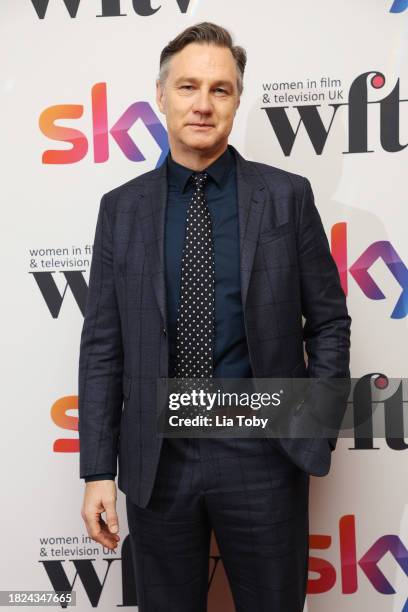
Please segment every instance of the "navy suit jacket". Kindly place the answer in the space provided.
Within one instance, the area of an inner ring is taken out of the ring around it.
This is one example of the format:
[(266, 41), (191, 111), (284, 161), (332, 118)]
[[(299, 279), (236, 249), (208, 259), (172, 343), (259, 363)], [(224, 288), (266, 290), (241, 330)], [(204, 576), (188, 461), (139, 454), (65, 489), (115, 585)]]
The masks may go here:
[[(137, 505), (145, 507), (149, 501), (159, 460), (162, 440), (157, 434), (156, 379), (168, 376), (168, 348), (164, 248), (165, 217), (167, 197), (166, 163), (116, 188), (102, 197), (96, 227), (85, 314), (80, 343), (78, 391), (79, 405), (80, 477), (101, 473), (118, 474), (118, 487)], [(308, 179), (272, 166), (244, 159), (235, 148), (229, 145), (236, 159), (240, 254), (241, 293), (250, 362), (254, 378), (297, 377), (349, 378), (350, 322), (345, 297)], [(336, 438), (285, 439), (274, 440), (294, 463), (309, 474), (322, 476), (330, 470), (331, 450), (335, 447)], [(307, 355), (307, 366), (304, 357), (304, 347)]]

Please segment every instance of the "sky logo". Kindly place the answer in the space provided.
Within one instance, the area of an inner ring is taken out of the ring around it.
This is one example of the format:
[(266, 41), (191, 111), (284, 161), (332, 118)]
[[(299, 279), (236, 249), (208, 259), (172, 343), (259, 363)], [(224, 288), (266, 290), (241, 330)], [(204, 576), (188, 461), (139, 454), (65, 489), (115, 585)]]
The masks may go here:
[[(344, 595), (350, 595), (356, 593), (359, 587), (360, 576), (365, 578), (377, 592), (383, 595), (395, 595), (396, 591), (393, 584), (389, 581), (380, 567), (381, 560), (387, 555), (397, 564), (406, 575), (408, 575), (408, 550), (398, 535), (388, 534), (381, 536), (364, 551), (359, 550), (360, 546), (357, 536), (356, 516), (352, 514), (341, 516), (339, 523), (338, 537), (339, 541), (339, 558), (336, 565), (330, 563), (327, 559), (313, 554), (309, 558), (309, 571), (314, 573), (314, 578), (309, 578), (307, 591), (310, 595), (328, 592), (337, 584)], [(323, 534), (310, 534), (309, 539), (309, 549), (321, 550), (330, 549), (333, 539), (331, 535)], [(402, 612), (407, 612), (408, 601), (404, 606)]]
[(333, 225), (331, 232), (331, 251), (338, 268), (341, 282), (345, 295), (348, 295), (348, 273), (352, 276), (365, 295), (372, 300), (382, 300), (387, 298), (370, 273), (371, 266), (378, 260), (382, 260), (401, 288), (401, 293), (390, 315), (392, 319), (403, 319), (408, 313), (408, 269), (395, 249), (389, 241), (377, 241), (368, 246), (351, 266), (348, 261), (347, 242), (347, 223), (341, 222)]
[(394, 0), (390, 10), (391, 13), (400, 13), (404, 11), (408, 8), (408, 0)]
[(92, 119), (91, 136), (77, 129), (57, 124), (56, 121), (78, 119), (84, 115), (84, 106), (80, 104), (63, 104), (50, 106), (41, 113), (39, 120), (39, 126), (42, 133), (51, 140), (72, 144), (70, 149), (49, 149), (43, 152), (42, 159), (43, 164), (70, 164), (79, 162), (87, 155), (90, 142), (93, 146), (93, 162), (98, 163), (105, 163), (109, 158), (110, 140), (114, 141), (127, 159), (134, 162), (144, 161), (145, 157), (129, 133), (134, 124), (138, 121), (142, 122), (158, 146), (160, 151), (156, 167), (162, 164), (168, 152), (168, 140), (166, 130), (150, 105), (148, 101), (138, 101), (131, 104), (116, 121), (111, 127), (108, 123), (108, 103), (106, 82), (93, 85), (91, 92), (91, 113)]

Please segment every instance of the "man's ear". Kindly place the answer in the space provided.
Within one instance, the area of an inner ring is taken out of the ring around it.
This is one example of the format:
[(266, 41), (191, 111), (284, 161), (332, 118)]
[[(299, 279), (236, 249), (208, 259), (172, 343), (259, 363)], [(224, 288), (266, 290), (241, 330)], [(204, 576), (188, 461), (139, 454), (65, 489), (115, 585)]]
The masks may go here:
[(165, 114), (165, 102), (164, 89), (161, 85), (159, 80), (157, 78), (156, 83), (156, 101), (159, 108), (162, 113)]
[(238, 109), (240, 105), (240, 99), (241, 99), (239, 96), (236, 107), (235, 112), (235, 114)]

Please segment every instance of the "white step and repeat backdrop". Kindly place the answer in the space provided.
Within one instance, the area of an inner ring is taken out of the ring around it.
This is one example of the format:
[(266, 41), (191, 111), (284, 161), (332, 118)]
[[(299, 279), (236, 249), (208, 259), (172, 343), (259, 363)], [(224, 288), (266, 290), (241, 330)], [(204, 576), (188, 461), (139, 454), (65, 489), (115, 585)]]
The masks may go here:
[[(80, 515), (84, 483), (79, 479), (77, 419), (77, 369), (79, 345), (97, 211), (102, 193), (160, 164), (168, 150), (164, 117), (155, 105), (155, 85), (160, 49), (186, 26), (208, 19), (229, 28), (248, 53), (245, 89), (230, 141), (247, 157), (305, 175), (310, 179), (339, 270), (352, 317), (352, 375), (358, 379), (379, 371), (398, 380), (407, 375), (408, 249), (407, 235), (408, 101), (408, 0), (224, 0), (2, 0), (0, 5), (1, 97), (1, 189), (3, 198), (2, 275), (3, 280), (2, 421), (2, 556), (1, 589), (66, 589), (74, 586), (79, 610), (137, 605), (131, 571), (123, 493), (119, 494), (122, 545), (113, 553), (89, 540)], [(408, 611), (408, 452), (402, 427), (399, 437), (373, 439), (368, 435), (339, 440), (328, 477), (312, 478), (310, 509), (310, 568), (307, 603), (308, 611)], [(209, 599), (212, 612), (233, 610), (222, 566), (213, 542)], [(406, 388), (395, 383), (388, 389), (393, 411), (406, 409)]]

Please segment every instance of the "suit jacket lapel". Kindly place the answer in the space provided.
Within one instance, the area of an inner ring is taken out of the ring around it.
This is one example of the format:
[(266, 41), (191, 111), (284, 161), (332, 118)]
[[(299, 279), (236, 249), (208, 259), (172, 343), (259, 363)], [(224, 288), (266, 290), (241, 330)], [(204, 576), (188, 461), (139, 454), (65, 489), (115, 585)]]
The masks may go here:
[(167, 198), (167, 165), (165, 161), (158, 169), (154, 176), (146, 186), (145, 203), (145, 212), (146, 216), (143, 220), (143, 229), (145, 244), (146, 255), (150, 274), (159, 309), (162, 316), (164, 328), (167, 328), (167, 316), (165, 274), (164, 239), (165, 237), (165, 225)]
[(241, 292), (243, 309), (245, 309), (249, 283), (253, 266), (262, 216), (265, 203), (265, 187), (259, 174), (253, 170), (253, 166), (244, 158), (240, 155), (236, 149), (230, 145), (236, 159), (237, 177), (237, 190), (240, 244), (240, 262)]

